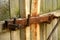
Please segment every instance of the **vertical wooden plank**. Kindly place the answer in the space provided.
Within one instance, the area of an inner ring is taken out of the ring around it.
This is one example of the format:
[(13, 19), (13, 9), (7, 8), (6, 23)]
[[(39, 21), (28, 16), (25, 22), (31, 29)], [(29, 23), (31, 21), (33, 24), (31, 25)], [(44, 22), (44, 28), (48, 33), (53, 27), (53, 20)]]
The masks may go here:
[(8, 32), (0, 34), (0, 40), (10, 40), (10, 32)]
[(11, 18), (18, 17), (19, 13), (19, 0), (10, 0), (10, 10)]
[[(20, 4), (20, 14), (21, 18), (25, 18), (26, 16), (26, 10), (25, 6), (26, 8), (25, 4), (25, 0), (19, 0), (20, 2), (19, 6)], [(20, 40), (26, 40), (26, 28), (24, 29), (20, 29)]]
[(10, 40), (10, 32), (3, 32), (2, 28), (2, 24), (5, 22), (0, 21), (0, 40)]
[(57, 0), (53, 0), (53, 10), (56, 10), (57, 8)]
[[(25, 0), (26, 10), (26, 18), (28, 18), (28, 16), (30, 13), (30, 1), (32, 0)], [(30, 37), (30, 26), (27, 26), (26, 29), (26, 40), (31, 40)]]
[[(41, 12), (38, 10), (41, 10), (37, 8), (39, 7), (40, 9), (40, 3), (39, 3), (41, 0), (32, 0), (31, 12), (31, 16), (36, 16)], [(37, 36), (41, 33), (38, 33), (38, 31), (39, 27), (40, 29), (39, 24), (32, 24), (31, 27), (31, 36), (32, 34), (31, 38), (32, 36), (32, 40), (40, 40), (40, 35), (39, 38)], [(38, 7), (38, 5), (39, 5), (39, 6)], [(40, 30), (39, 29), (39, 31), (40, 31)], [(38, 1), (39, 1), (39, 2), (38, 2)]]
[(57, 4), (59, 10), (60, 8), (60, 0), (57, 0), (58, 6)]
[(41, 0), (40, 5), (41, 5), (40, 8), (40, 14), (44, 13), (43, 12), (43, 0)]
[(45, 23), (43, 27), (44, 27), (43, 29), (44, 35), (43, 33), (44, 37), (44, 40), (48, 39), (47, 38), (47, 24)]
[(19, 0), (20, 4), (19, 3), (20, 7), (20, 14), (21, 18), (22, 18), (26, 17), (26, 13), (25, 4), (25, 0)]
[(43, 12), (45, 12), (46, 8), (46, 4), (45, 0), (43, 0)]
[(0, 0), (0, 40), (10, 40), (10, 32), (2, 32), (5, 30), (2, 30), (2, 26), (4, 22), (1, 20), (5, 20), (9, 18), (9, 2), (8, 1), (10, 0)]
[(53, 0), (46, 0), (46, 12), (51, 12), (53, 9), (53, 3), (52, 5)]
[[(37, 40), (40, 40), (40, 26), (41, 25), (37, 24)], [(37, 14), (38, 16), (41, 12), (40, 13), (41, 5), (41, 0), (38, 0), (38, 5), (36, 6), (38, 6), (37, 10)]]
[(11, 39), (12, 40), (20, 40), (20, 30), (15, 30), (17, 31), (11, 31), (11, 35), (10, 33), (11, 37), (10, 36)]
[(58, 26), (58, 40), (60, 40), (60, 23)]
[[(10, 8), (11, 18), (15, 18), (18, 17), (19, 13), (19, 0), (10, 0)], [(20, 40), (20, 30), (15, 30), (17, 31), (10, 31), (10, 35), (11, 37), (10, 36), (11, 40)]]

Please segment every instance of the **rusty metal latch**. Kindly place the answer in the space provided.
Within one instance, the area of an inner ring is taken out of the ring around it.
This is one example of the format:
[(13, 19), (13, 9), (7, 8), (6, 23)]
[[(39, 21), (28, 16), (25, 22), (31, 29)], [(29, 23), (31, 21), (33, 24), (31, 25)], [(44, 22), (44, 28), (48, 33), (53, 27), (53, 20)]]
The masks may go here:
[(33, 17), (29, 15), (28, 14), (28, 18), (22, 18), (16, 19), (15, 17), (13, 21), (12, 19), (8, 21), (5, 21), (4, 26), (3, 24), (3, 29), (16, 30), (16, 29), (25, 28), (25, 27), (35, 23), (50, 23), (53, 19), (58, 18), (60, 17), (58, 17), (53, 14), (49, 14), (45, 16), (39, 16)]

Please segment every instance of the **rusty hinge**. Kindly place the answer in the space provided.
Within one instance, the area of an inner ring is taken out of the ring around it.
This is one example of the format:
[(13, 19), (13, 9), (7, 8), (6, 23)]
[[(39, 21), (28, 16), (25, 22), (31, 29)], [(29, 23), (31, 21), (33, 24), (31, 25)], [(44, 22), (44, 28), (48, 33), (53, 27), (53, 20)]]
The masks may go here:
[(16, 30), (16, 29), (25, 28), (25, 27), (35, 23), (49, 23), (55, 18), (59, 18), (53, 14), (49, 14), (44, 16), (39, 16), (33, 17), (29, 15), (28, 14), (28, 18), (22, 18), (16, 19), (15, 17), (13, 21), (12, 19), (8, 21), (4, 21), (6, 22), (3, 24), (3, 29)]

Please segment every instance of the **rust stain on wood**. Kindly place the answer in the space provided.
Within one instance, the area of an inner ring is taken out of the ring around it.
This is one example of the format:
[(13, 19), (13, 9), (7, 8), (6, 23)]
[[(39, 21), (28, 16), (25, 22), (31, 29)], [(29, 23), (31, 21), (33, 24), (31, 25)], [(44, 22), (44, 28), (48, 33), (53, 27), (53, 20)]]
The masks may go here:
[(38, 0), (33, 0), (32, 2), (32, 6), (31, 15), (33, 16), (37, 16), (37, 6)]
[[(33, 0), (32, 2), (32, 6), (31, 15), (36, 17), (38, 15), (37, 12), (37, 8), (38, 0)], [(34, 35), (33, 36), (33, 40), (37, 40), (37, 24), (36, 23), (31, 25), (35, 25), (34, 26), (30, 28), (33, 28), (34, 31), (32, 31)]]

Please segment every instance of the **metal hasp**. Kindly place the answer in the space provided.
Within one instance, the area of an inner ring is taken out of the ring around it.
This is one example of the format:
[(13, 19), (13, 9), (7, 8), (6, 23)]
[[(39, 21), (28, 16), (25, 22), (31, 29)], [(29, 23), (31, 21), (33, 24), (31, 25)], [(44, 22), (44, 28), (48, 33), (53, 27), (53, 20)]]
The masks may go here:
[(8, 21), (5, 21), (5, 22), (3, 26), (3, 30), (5, 28), (6, 29), (13, 30), (13, 31), (17, 29), (24, 28), (27, 26), (28, 26), (35, 23), (50, 23), (53, 19), (58, 18), (60, 17), (58, 17), (53, 14), (47, 14), (49, 15), (39, 16), (33, 17), (29, 15), (27, 19), (26, 18), (22, 18), (16, 19), (15, 17), (13, 21), (12, 19)]

